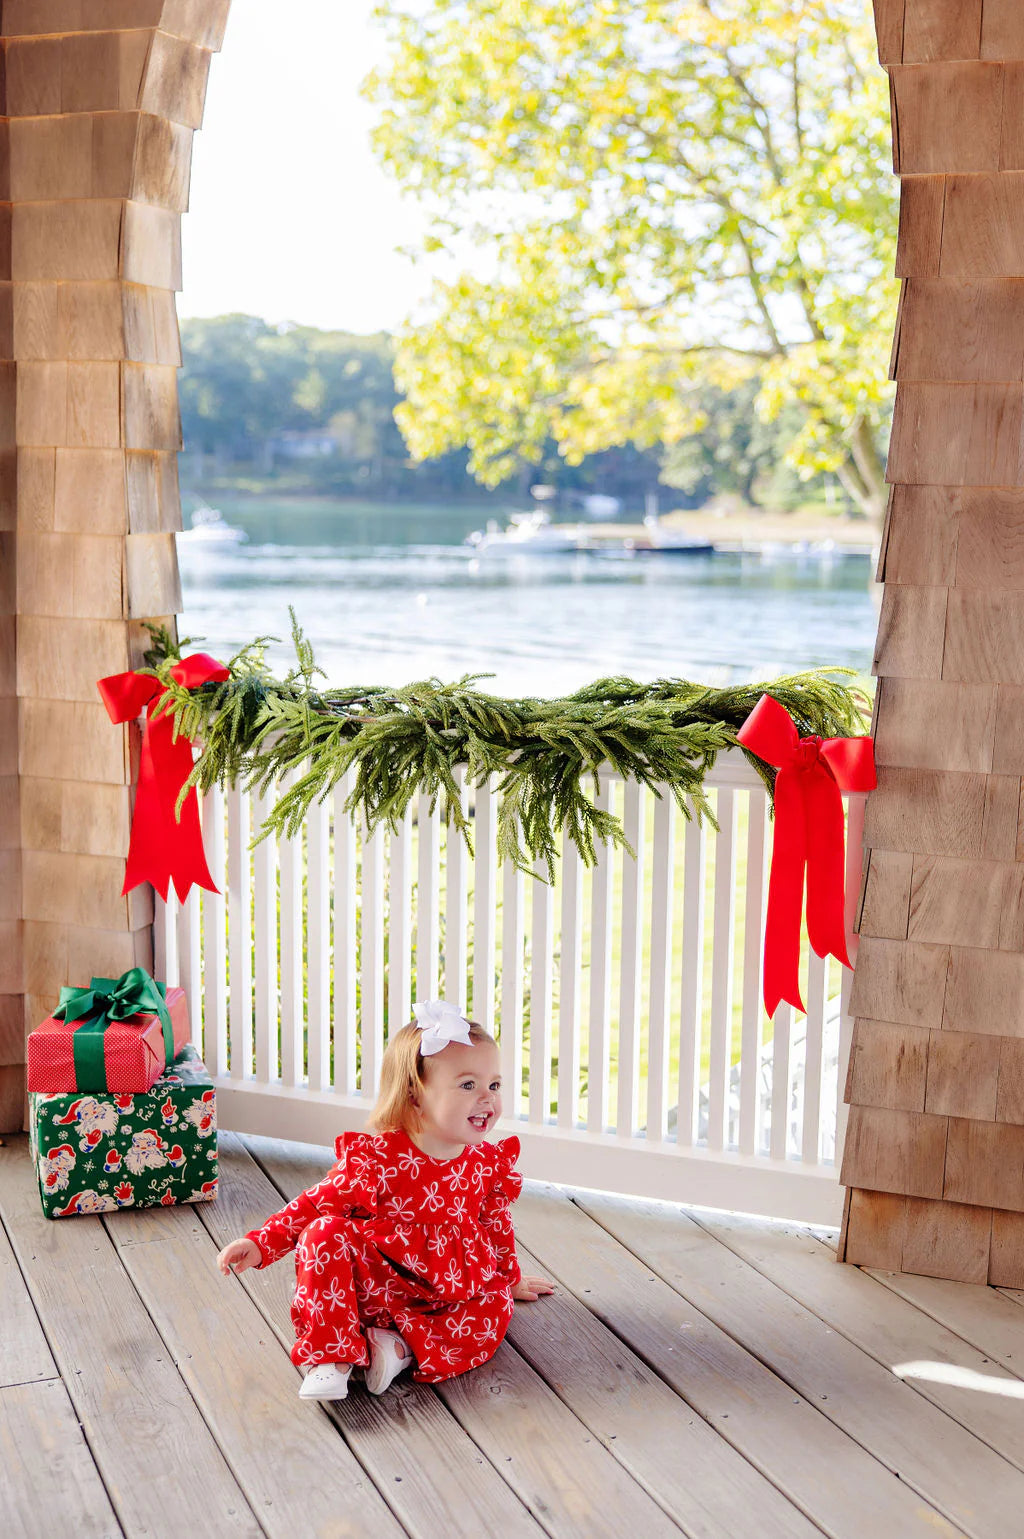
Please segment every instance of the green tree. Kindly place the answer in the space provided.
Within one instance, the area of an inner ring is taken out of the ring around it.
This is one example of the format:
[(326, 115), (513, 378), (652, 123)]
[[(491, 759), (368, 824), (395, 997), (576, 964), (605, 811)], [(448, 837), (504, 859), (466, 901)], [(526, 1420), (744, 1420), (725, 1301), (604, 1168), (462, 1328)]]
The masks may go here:
[[(755, 404), (760, 384), (753, 378), (728, 391), (709, 384), (701, 393), (701, 429), (669, 446), (664, 453), (661, 480), (691, 496), (703, 493), (704, 499), (716, 493), (737, 493), (747, 504), (756, 505), (761, 501), (760, 486), (775, 466), (786, 445), (780, 445), (775, 424), (766, 424), (757, 416)], [(786, 423), (793, 437), (793, 423)]]
[(413, 13), (381, 11), (390, 32), (390, 61), (366, 85), (381, 110), (377, 149), (400, 182), (423, 198), (434, 220), (428, 246), (458, 256), (477, 247), (477, 272), (437, 282), (431, 316), (403, 332), (395, 376), (406, 398), (396, 414), (413, 454), (423, 459), (466, 444), (475, 476), (494, 485), (520, 460), (536, 461), (550, 436), (570, 463), (613, 445), (671, 446), (701, 430), (703, 393), (758, 380), (756, 411), (767, 420), (800, 407), (785, 455), (806, 477), (833, 470), (862, 510), (879, 517), (884, 495), (881, 437), (887, 407), (886, 356), (893, 322), (896, 189), (890, 168), (885, 74), (878, 68), (864, 0), (603, 0), (428, 0)]
[(334, 415), (351, 412), (369, 436), (368, 457), (392, 446), (402, 451), (391, 419), (397, 398), (392, 375), (392, 343), (385, 335), (358, 336), (295, 325), (273, 325), (257, 317), (236, 314), (206, 319), (192, 319), (182, 322), (183, 373), (180, 394), (185, 441), (210, 452), (221, 447), (239, 454), (258, 446), (274, 433), (327, 426)]
[[(253, 315), (234, 314), (220, 317), (186, 319), (181, 325), (183, 366), (179, 392), (185, 448), (194, 455), (214, 457), (218, 474), (230, 476), (229, 466), (266, 476), (312, 493), (450, 500), (475, 489), (465, 469), (466, 452), (459, 451), (415, 467), (393, 417), (398, 398), (392, 372), (393, 344), (387, 334), (358, 335), (289, 324), (273, 325)], [(273, 463), (267, 443), (282, 432), (327, 431), (337, 439), (337, 452), (310, 461)]]

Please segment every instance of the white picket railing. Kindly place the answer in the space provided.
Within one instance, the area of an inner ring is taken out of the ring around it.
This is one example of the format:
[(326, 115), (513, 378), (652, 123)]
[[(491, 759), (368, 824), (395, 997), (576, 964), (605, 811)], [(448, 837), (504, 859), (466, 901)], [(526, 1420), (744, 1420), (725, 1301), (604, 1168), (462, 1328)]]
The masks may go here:
[[(567, 843), (553, 887), (496, 859), (496, 790), (461, 791), (473, 821), (473, 854), (421, 797), (397, 831), (366, 831), (343, 810), (350, 783), (310, 811), (300, 835), (249, 846), (265, 809), (246, 793), (218, 791), (205, 798), (204, 829), (210, 867), (225, 891), (156, 907), (157, 974), (187, 988), (194, 1035), (218, 1088), (220, 1123), (225, 1128), (323, 1144), (362, 1124), (374, 1097), (387, 1030), (410, 1019), (412, 998), (446, 996), (499, 1036), (506, 1108), (502, 1130), (521, 1136), (525, 1174), (552, 1181), (816, 1222), (835, 1222), (842, 1206), (835, 1159), (844, 1125), (842, 1098), (850, 1040), (847, 970), (809, 955), (805, 969), (807, 1016), (798, 1023), (787, 1005), (768, 1024), (759, 998), (770, 831), (765, 788), (738, 752), (722, 755), (708, 780), (719, 831), (680, 817), (670, 794), (657, 799), (636, 783), (603, 776), (599, 802), (621, 814), (632, 851), (603, 849), (592, 871)], [(863, 797), (850, 797), (847, 868), (848, 914), (859, 887)]]

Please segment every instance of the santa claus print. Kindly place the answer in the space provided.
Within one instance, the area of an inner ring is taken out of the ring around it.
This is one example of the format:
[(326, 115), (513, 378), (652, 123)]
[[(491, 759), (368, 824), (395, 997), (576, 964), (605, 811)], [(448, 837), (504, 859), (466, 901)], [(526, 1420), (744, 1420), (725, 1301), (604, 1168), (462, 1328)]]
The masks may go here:
[(139, 1174), (146, 1169), (160, 1168), (168, 1163), (165, 1151), (167, 1146), (156, 1129), (145, 1129), (133, 1135), (131, 1146), (124, 1156), (124, 1164), (130, 1173)]
[(77, 1124), (79, 1132), (79, 1146), (82, 1151), (95, 1149), (104, 1135), (113, 1135), (117, 1128), (118, 1118), (117, 1110), (111, 1102), (98, 1100), (92, 1097), (83, 1097), (74, 1101), (63, 1116), (53, 1118), (55, 1125), (62, 1126)]
[(208, 1090), (202, 1095), (201, 1099), (189, 1105), (183, 1112), (183, 1118), (193, 1126), (200, 1137), (206, 1138), (214, 1132), (216, 1125), (216, 1090)]
[(115, 1211), (120, 1207), (130, 1205), (134, 1200), (132, 1188), (125, 1183), (116, 1187), (113, 1194), (102, 1194), (94, 1190), (88, 1189), (78, 1193), (64, 1208), (57, 1210), (55, 1217), (61, 1217), (74, 1215), (95, 1214)]
[(70, 1145), (64, 1144), (49, 1151), (39, 1159), (40, 1175), (45, 1191), (60, 1191), (68, 1189), (69, 1175), (75, 1164), (75, 1153)]

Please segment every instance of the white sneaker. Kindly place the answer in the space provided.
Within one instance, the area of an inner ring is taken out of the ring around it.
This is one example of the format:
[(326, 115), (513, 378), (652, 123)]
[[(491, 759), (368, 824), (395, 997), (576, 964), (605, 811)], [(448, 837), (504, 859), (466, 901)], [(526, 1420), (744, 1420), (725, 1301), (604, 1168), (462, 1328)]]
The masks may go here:
[(300, 1397), (323, 1401), (342, 1400), (347, 1398), (349, 1376), (351, 1372), (351, 1365), (330, 1363), (324, 1363), (313, 1367), (307, 1372), (299, 1391)]
[(397, 1333), (387, 1329), (370, 1327), (365, 1330), (371, 1361), (364, 1371), (366, 1388), (372, 1395), (380, 1395), (387, 1389), (399, 1374), (412, 1366), (413, 1357), (402, 1337)]

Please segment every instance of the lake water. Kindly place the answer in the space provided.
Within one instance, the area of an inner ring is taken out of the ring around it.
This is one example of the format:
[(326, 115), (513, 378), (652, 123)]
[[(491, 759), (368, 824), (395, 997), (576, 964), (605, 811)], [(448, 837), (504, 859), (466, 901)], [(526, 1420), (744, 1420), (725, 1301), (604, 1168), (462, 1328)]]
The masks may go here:
[(462, 540), (482, 522), (479, 511), (379, 509), (364, 505), (295, 509), (223, 501), (228, 520), (247, 531), (248, 544), (213, 548), (180, 543), (184, 605), (180, 633), (203, 639), (204, 649), (224, 658), (260, 633), (283, 638), (268, 651), (277, 667), (291, 661), (288, 608), (292, 604), (332, 684), (401, 684), (433, 675), (449, 682), (465, 673), (494, 674), (483, 687), (499, 694), (561, 695), (606, 674), (625, 674), (645, 682), (661, 677), (686, 677), (717, 686), (763, 678), (824, 663), (869, 670), (877, 621), (869, 558), (842, 555), (734, 554), (605, 559), (591, 555), (476, 555)]

